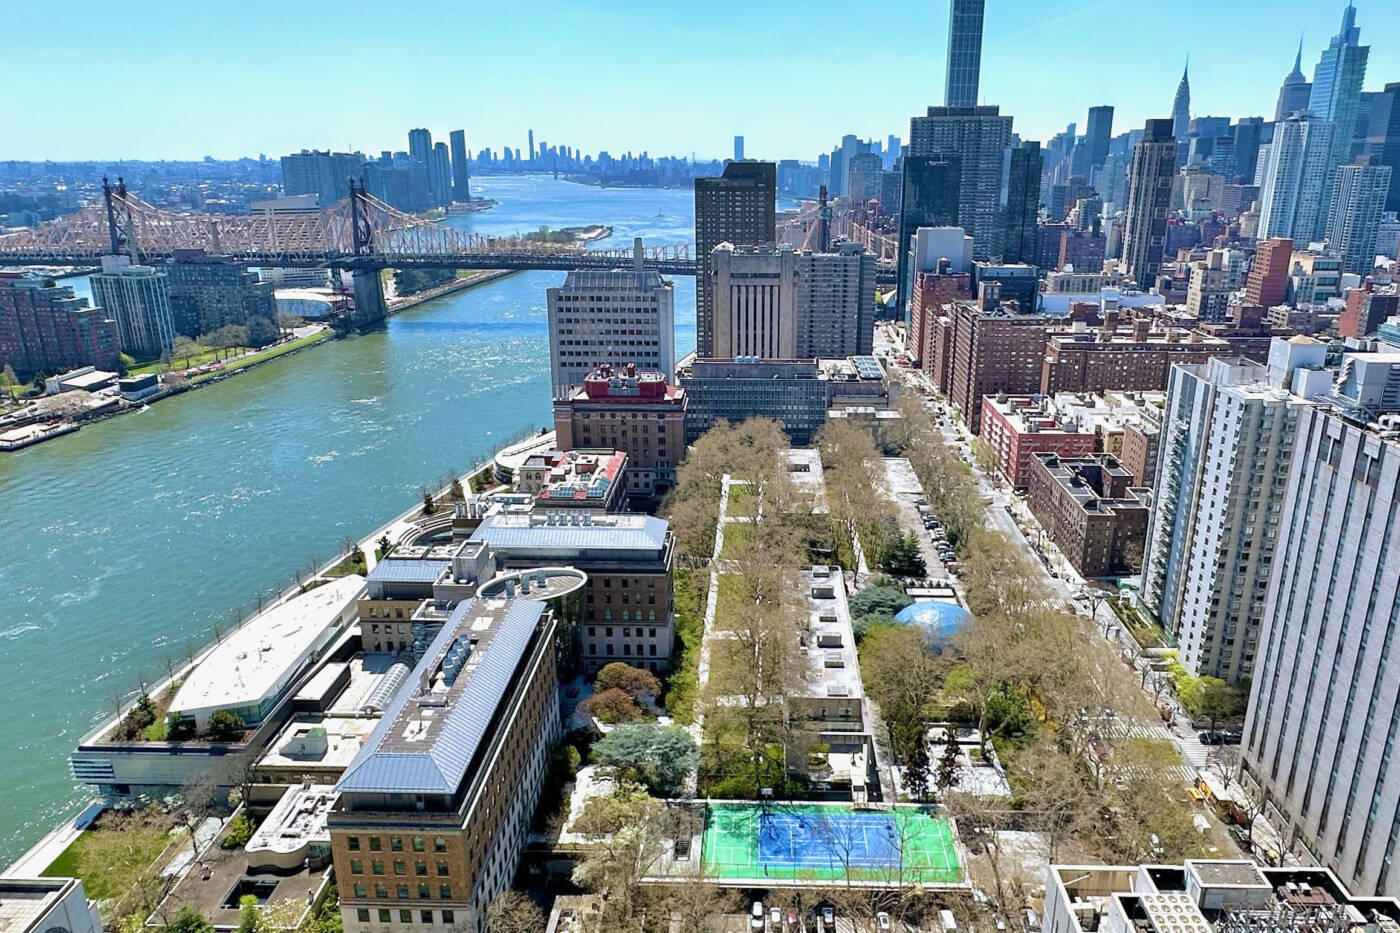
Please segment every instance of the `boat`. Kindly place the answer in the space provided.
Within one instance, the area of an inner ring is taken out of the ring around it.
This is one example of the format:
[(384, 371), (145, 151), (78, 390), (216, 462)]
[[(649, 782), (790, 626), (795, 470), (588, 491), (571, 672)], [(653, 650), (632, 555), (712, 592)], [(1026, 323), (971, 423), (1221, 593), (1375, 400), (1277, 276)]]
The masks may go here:
[(12, 452), (79, 430), (79, 425), (71, 422), (48, 422), (32, 424), (10, 430), (0, 434), (0, 451)]

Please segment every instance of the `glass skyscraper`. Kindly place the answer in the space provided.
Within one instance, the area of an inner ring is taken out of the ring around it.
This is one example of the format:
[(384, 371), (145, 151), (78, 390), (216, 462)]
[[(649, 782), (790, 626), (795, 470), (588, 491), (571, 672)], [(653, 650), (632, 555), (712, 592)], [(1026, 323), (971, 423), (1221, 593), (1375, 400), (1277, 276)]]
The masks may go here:
[(985, 0), (951, 0), (950, 8), (945, 107), (977, 107), (980, 73), (980, 64)]

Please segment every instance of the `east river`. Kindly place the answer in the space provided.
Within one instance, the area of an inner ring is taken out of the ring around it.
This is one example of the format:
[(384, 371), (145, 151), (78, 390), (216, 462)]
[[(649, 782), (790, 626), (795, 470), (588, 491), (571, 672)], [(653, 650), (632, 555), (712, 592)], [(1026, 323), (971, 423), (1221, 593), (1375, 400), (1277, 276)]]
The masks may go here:
[[(413, 504), (433, 479), (478, 463), (507, 439), (551, 421), (544, 289), (563, 281), (563, 272), (522, 273), (422, 305), (390, 318), (384, 328), (294, 354), (208, 388), (171, 399), (0, 459), (0, 866), (17, 856), (87, 796), (69, 775), (65, 760), (79, 738), (145, 681), (164, 677), (169, 661), (183, 659), (261, 593), (274, 593), (313, 558), (328, 559), (348, 535), (358, 539)], [(491, 235), (596, 223), (613, 225), (614, 237), (598, 245), (629, 246), (634, 235), (665, 244), (693, 239), (693, 197), (689, 189), (596, 189), (551, 179), (486, 176), (473, 181), (474, 194), (500, 200), (491, 211), (449, 218), (452, 223)], [(694, 282), (684, 277), (676, 282), (677, 352), (683, 355), (694, 347)]]

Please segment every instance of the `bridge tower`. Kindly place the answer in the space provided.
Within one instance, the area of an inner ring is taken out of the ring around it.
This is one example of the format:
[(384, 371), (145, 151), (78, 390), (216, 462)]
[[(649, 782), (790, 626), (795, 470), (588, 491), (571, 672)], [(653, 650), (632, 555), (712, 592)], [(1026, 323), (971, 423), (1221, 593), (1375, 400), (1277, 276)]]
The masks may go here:
[[(358, 326), (375, 323), (384, 319), (387, 313), (380, 270), (372, 265), (360, 264), (352, 269), (354, 304), (354, 323)], [(367, 259), (374, 254), (373, 230), (369, 219), (370, 213), (364, 181), (350, 180), (350, 198), (352, 233), (354, 255), (358, 259)]]

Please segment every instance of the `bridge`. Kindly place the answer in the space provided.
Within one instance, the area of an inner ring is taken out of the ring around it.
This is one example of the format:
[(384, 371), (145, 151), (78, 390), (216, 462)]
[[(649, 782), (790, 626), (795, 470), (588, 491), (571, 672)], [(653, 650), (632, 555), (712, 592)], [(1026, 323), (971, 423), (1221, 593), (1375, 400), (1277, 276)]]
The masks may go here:
[(403, 213), (367, 193), (363, 185), (351, 182), (350, 196), (325, 209), (269, 210), (243, 215), (174, 212), (152, 206), (128, 191), (120, 178), (115, 186), (104, 179), (103, 195), (75, 213), (29, 230), (0, 236), (0, 266), (94, 265), (107, 255), (127, 255), (135, 262), (170, 261), (180, 251), (201, 249), (208, 255), (251, 265), (286, 267), (324, 267), (348, 270), (354, 274), (357, 320), (372, 320), (384, 315), (378, 272), (383, 269), (600, 270), (636, 267), (676, 277), (697, 274), (689, 244), (653, 246), (640, 249), (592, 249), (574, 244), (549, 243), (522, 237), (488, 237)]

